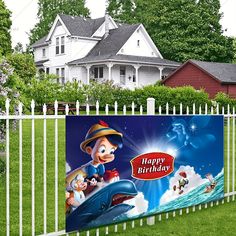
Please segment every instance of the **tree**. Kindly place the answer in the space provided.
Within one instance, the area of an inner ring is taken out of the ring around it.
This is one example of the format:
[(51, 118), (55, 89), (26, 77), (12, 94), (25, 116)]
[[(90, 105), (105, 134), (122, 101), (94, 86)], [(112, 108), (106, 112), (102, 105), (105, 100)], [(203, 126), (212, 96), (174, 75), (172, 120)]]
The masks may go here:
[(14, 52), (17, 53), (23, 53), (24, 52), (23, 45), (21, 42), (18, 42), (14, 48)]
[(37, 15), (39, 19), (39, 21), (31, 31), (30, 41), (30, 45), (31, 44), (35, 42), (46, 35), (47, 35), (58, 13), (59, 14), (67, 14), (77, 16), (81, 15), (85, 17), (89, 17), (89, 9), (85, 7), (85, 0), (39, 0), (38, 3), (38, 11)]
[(0, 0), (0, 54), (5, 55), (9, 53), (11, 53), (11, 39), (10, 30), (12, 23), (10, 18), (11, 14), (11, 13), (6, 7), (3, 0)]
[(7, 57), (8, 61), (14, 69), (14, 73), (23, 81), (25, 85), (28, 85), (36, 74), (36, 68), (33, 57), (31, 54), (21, 53), (13, 53)]
[[(188, 59), (194, 59), (221, 62), (231, 62), (233, 58), (233, 46), (232, 39), (223, 35), (222, 28), (220, 24), (220, 20), (222, 16), (220, 13), (220, 4), (219, 0), (167, 0), (169, 1), (161, 0), (129, 0), (125, 1), (119, 0), (111, 0), (108, 9), (109, 12), (114, 18), (127, 23), (143, 23), (147, 30), (165, 58), (182, 62)], [(127, 6), (131, 4), (133, 6), (131, 10)]]

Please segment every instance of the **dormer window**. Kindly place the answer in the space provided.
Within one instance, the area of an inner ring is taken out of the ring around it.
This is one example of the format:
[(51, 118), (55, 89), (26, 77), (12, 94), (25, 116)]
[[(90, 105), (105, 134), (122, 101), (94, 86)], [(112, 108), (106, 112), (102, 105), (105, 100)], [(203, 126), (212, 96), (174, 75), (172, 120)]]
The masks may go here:
[(137, 46), (140, 47), (140, 40), (137, 40)]
[(63, 54), (65, 53), (65, 36), (60, 36), (62, 37), (57, 37), (56, 40), (56, 55)]

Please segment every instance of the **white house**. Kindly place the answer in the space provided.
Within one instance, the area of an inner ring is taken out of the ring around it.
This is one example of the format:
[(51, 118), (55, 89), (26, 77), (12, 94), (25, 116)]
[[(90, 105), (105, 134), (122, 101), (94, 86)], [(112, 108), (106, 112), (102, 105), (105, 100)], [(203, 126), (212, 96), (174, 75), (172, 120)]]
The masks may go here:
[(39, 69), (51, 74), (57, 74), (59, 78), (58, 82), (63, 83), (70, 81), (76, 81), (89, 84), (91, 80), (95, 80), (99, 82), (106, 80), (113, 80), (115, 84), (118, 84), (123, 87), (132, 89), (146, 85), (155, 83), (177, 68), (180, 64), (176, 62), (164, 59), (142, 24), (136, 24), (132, 25), (116, 23), (110, 16), (106, 15), (105, 17), (96, 19), (90, 19), (76, 16), (62, 15), (57, 16), (51, 29), (47, 36), (44, 37), (32, 45), (36, 65)]

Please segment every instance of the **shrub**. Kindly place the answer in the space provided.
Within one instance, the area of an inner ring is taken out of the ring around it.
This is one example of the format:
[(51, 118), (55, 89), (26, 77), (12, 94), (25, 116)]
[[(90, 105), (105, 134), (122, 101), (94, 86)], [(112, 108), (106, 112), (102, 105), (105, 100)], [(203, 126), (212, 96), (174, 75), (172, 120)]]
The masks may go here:
[(231, 108), (232, 106), (236, 107), (236, 99), (233, 99), (231, 98), (226, 94), (222, 92), (218, 92), (220, 93), (216, 93), (218, 94), (216, 95), (214, 100), (218, 103), (221, 109), (223, 108), (221, 107), (225, 107), (226, 110), (228, 105), (230, 105)]
[(6, 164), (4, 160), (0, 158), (0, 177), (5, 173), (6, 169)]
[(91, 82), (89, 86), (85, 86), (83, 87), (84, 91), (84, 95), (85, 93), (87, 97), (88, 95), (88, 100), (91, 105), (95, 105), (98, 100), (99, 102), (100, 108), (103, 108), (107, 105), (105, 104), (113, 105), (114, 103), (114, 95), (113, 93), (116, 88), (112, 81), (105, 81), (102, 83)]
[(27, 92), (27, 96), (31, 101), (33, 98), (36, 104), (36, 105), (42, 108), (43, 104), (46, 103), (52, 103), (56, 100), (60, 99), (61, 92), (62, 90), (61, 85), (60, 85), (55, 82), (56, 79), (57, 78), (51, 75), (42, 74), (39, 78), (36, 78), (32, 79), (31, 85), (28, 87)]
[(77, 100), (81, 103), (84, 103), (86, 99), (86, 97), (84, 91), (84, 86), (80, 86), (77, 81), (70, 83), (71, 82), (67, 82), (64, 87), (62, 87), (60, 95), (58, 99), (61, 101), (68, 102), (76, 102)]

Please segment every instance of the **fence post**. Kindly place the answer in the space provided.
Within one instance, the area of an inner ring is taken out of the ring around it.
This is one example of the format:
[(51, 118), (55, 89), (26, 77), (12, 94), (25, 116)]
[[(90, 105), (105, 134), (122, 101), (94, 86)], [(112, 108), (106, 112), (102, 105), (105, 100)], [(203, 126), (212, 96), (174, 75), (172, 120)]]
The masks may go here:
[[(155, 99), (153, 98), (148, 98), (147, 101), (147, 115), (155, 115)], [(154, 225), (155, 223), (155, 216), (150, 216), (152, 217), (148, 217), (147, 220), (147, 224), (150, 225)]]
[(6, 235), (9, 236), (10, 234), (10, 146), (9, 129), (9, 120), (8, 115), (9, 117), (10, 100), (8, 99), (6, 99), (5, 107), (6, 109), (6, 117), (7, 115), (6, 124)]
[(153, 98), (148, 98), (147, 101), (147, 115), (155, 115), (155, 99)]

